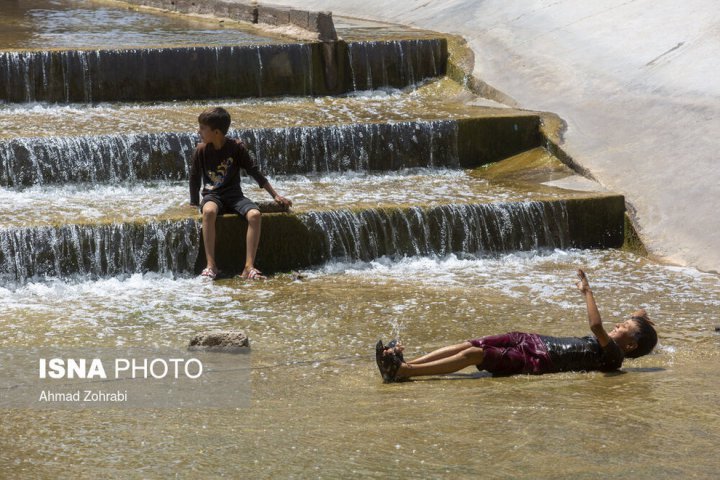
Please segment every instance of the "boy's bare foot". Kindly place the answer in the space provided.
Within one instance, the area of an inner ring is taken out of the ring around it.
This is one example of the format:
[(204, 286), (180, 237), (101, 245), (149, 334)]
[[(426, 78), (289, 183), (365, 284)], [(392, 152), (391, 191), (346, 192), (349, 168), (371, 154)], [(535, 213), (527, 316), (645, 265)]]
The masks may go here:
[(202, 272), (200, 276), (204, 278), (207, 278), (211, 280), (214, 280), (220, 272), (220, 270), (215, 267), (206, 267)]
[(256, 268), (252, 267), (253, 268), (246, 269), (241, 273), (241, 278), (251, 280), (265, 280), (268, 278), (263, 275), (261, 271)]

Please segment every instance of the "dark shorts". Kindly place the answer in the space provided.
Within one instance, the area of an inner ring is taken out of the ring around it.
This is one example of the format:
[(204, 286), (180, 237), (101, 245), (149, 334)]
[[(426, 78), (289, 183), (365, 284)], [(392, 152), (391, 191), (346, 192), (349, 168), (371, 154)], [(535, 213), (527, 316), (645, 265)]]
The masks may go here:
[(244, 217), (245, 217), (250, 210), (255, 209), (259, 210), (259, 207), (253, 202), (242, 194), (217, 195), (213, 193), (209, 193), (204, 195), (200, 204), (200, 212), (202, 213), (203, 206), (209, 201), (216, 203), (219, 209), (218, 214), (223, 214), (236, 213)]
[(483, 362), (476, 367), (480, 370), (485, 370), (498, 375), (529, 374), (541, 374), (553, 371), (553, 365), (546, 346), (538, 335), (519, 332), (512, 332), (506, 334), (491, 336), (468, 340), (472, 345), (483, 349), (484, 355)]

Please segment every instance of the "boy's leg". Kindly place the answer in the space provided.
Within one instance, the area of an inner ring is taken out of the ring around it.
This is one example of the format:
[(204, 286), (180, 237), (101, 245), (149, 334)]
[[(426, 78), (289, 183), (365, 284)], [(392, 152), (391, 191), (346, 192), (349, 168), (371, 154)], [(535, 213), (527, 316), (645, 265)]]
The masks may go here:
[(246, 253), (244, 269), (241, 276), (244, 278), (259, 279), (264, 279), (259, 270), (254, 267), (255, 260), (260, 238), (261, 226), (261, 213), (257, 205), (249, 199), (241, 195), (237, 195), (227, 201), (232, 204), (232, 208), (237, 214), (246, 218), (248, 225), (246, 236)]
[(472, 346), (471, 342), (464, 342), (459, 344), (443, 347), (418, 358), (406, 362), (413, 365), (422, 364), (452, 356)]
[(215, 261), (216, 220), (219, 210), (218, 204), (211, 200), (203, 202), (202, 211), (202, 229), (207, 263), (206, 268), (210, 269), (216, 274), (219, 272)]
[[(438, 375), (452, 373), (463, 369), (470, 366), (476, 366), (482, 363), (484, 358), (484, 349), (470, 345), (461, 349), (452, 355), (444, 357), (418, 364), (410, 363), (403, 363), (399, 368), (397, 372), (397, 377), (406, 378), (415, 376)], [(458, 347), (457, 345), (452, 347)]]
[(248, 222), (248, 227), (246, 237), (246, 257), (243, 275), (245, 275), (255, 268), (254, 264), (260, 237), (261, 229), (261, 212), (255, 208), (251, 208), (245, 215)]

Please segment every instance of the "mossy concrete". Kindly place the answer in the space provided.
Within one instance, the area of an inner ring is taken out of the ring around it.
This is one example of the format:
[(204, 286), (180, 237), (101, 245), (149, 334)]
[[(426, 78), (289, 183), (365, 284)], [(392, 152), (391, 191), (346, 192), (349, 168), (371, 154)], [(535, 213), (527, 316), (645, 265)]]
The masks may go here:
[(647, 257), (649, 253), (638, 233), (628, 212), (626, 212), (624, 216), (624, 233), (625, 231), (623, 249), (634, 253), (641, 256)]
[[(323, 241), (321, 233), (311, 231), (296, 215), (280, 213), (276, 214), (263, 214), (262, 219), (261, 241), (258, 248), (256, 265), (265, 273), (284, 271), (320, 264), (323, 259)], [(242, 272), (245, 264), (247, 221), (242, 217), (235, 215), (222, 215), (216, 220), (216, 261), (223, 271), (229, 274)], [(194, 270), (197, 275), (205, 266), (204, 241), (201, 234), (199, 250)]]
[(448, 55), (447, 76), (480, 97), (492, 100), (501, 104), (513, 107), (519, 107), (518, 103), (514, 99), (475, 76), (473, 75), (473, 71), (475, 64), (475, 54), (468, 44), (466, 39), (458, 35), (446, 34), (448, 45)]
[(619, 248), (623, 245), (624, 239), (625, 213), (625, 198), (621, 195), (602, 195), (579, 199), (568, 200), (566, 204), (568, 219), (569, 234), (572, 242), (572, 246), (576, 248)]
[(458, 154), (461, 166), (471, 168), (494, 162), (512, 156), (541, 145), (542, 139), (539, 130), (540, 121), (537, 115), (529, 114), (525, 116), (517, 116), (467, 119), (458, 120)]

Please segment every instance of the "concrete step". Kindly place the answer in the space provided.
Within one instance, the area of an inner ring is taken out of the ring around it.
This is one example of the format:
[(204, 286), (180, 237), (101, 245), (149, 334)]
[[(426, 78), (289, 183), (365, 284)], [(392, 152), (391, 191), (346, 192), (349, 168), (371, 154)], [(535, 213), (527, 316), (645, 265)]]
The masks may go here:
[[(300, 213), (319, 209), (374, 208), (392, 204), (400, 206), (521, 201), (571, 198), (578, 193), (567, 189), (549, 187), (538, 182), (498, 181), (485, 174), (494, 170), (434, 168), (414, 168), (390, 172), (353, 172), (307, 175), (276, 176), (269, 178), (275, 189), (294, 201), (293, 212)], [(49, 185), (18, 189), (0, 189), (0, 201), (6, 208), (0, 214), (0, 228), (35, 227), (52, 225), (144, 221), (159, 221), (190, 217), (197, 213), (197, 209), (189, 206), (188, 180), (180, 181), (96, 184), (81, 183), (64, 185)], [(566, 183), (576, 176), (543, 149), (526, 152), (523, 157), (537, 159), (547, 164), (545, 176), (538, 180), (543, 181), (563, 179)], [(245, 177), (241, 183), (245, 195), (257, 202), (271, 201), (266, 192), (260, 189), (251, 178)]]
[[(611, 248), (623, 244), (624, 200), (623, 196), (608, 194), (587, 194), (578, 198), (545, 201), (457, 204), (405, 207), (390, 205), (377, 208), (322, 210), (296, 214), (288, 213), (265, 214), (257, 265), (267, 273), (317, 265), (332, 259), (368, 260), (382, 256), (443, 255), (454, 253), (488, 254), (517, 250), (534, 250), (550, 248)], [(47, 276), (61, 277), (78, 274), (98, 277), (148, 271), (198, 273), (205, 263), (199, 221), (197, 217), (157, 222), (142, 222), (14, 228), (0, 229), (0, 276), (6, 281), (25, 281), (30, 277)], [(245, 220), (234, 215), (220, 217), (217, 222), (216, 256), (219, 264), (228, 273), (241, 271), (244, 264)]]
[(287, 95), (336, 95), (352, 91), (384, 87), (404, 87), (445, 74), (448, 54), (446, 39), (437, 38), (365, 42), (317, 42), (270, 44), (246, 46), (208, 46), (157, 48), (0, 52), (0, 100), (7, 102), (50, 102), (55, 103), (125, 101), (151, 101), (220, 98), (269, 97)]
[(522, 115), (528, 112), (478, 105), (473, 101), (468, 101), (467, 90), (446, 77), (438, 80), (420, 84), (409, 90), (389, 89), (360, 91), (341, 96), (256, 98), (189, 101), (127, 103), (118, 102), (91, 104), (76, 103), (67, 105), (42, 103), (20, 104), (0, 104), (0, 140), (10, 140), (18, 138), (94, 136), (101, 135), (121, 135), (197, 131), (199, 113), (210, 107), (223, 106), (232, 116), (232, 128), (249, 129), (344, 125), (355, 123), (392, 123), (412, 121)]
[[(535, 113), (499, 111), (493, 114), (454, 120), (417, 121), (235, 130), (229, 136), (242, 139), (263, 171), (272, 175), (340, 172), (345, 171), (382, 171), (418, 167), (472, 167), (499, 160), (542, 145), (543, 138), (539, 131), (540, 119)], [(0, 185), (11, 187), (79, 182), (102, 183), (133, 182), (152, 180), (179, 180), (188, 178), (190, 157), (199, 139), (196, 133), (186, 132), (172, 133), (23, 138), (0, 142)]]

